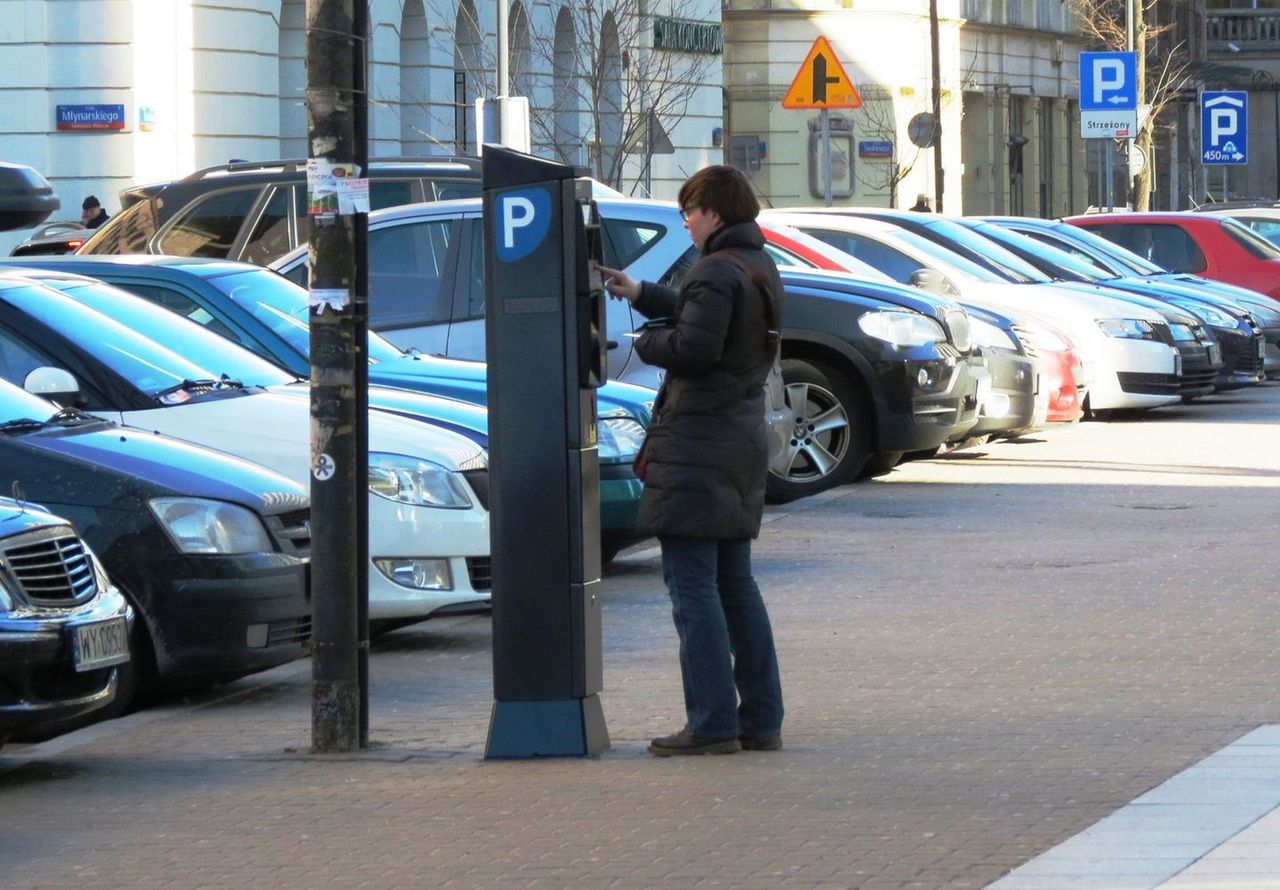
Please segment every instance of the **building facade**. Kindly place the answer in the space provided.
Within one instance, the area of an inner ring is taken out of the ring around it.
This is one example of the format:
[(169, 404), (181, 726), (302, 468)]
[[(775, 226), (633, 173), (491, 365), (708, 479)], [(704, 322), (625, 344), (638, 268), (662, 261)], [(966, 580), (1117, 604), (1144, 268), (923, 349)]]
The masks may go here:
[(938, 0), (940, 144), (922, 148), (911, 139), (922, 114), (931, 113), (933, 86), (929, 0), (726, 0), (724, 16), (727, 46), (725, 80), (730, 157), (753, 175), (762, 192), (778, 207), (820, 203), (826, 197), (814, 178), (817, 112), (784, 110), (781, 102), (815, 38), (826, 37), (863, 101), (859, 108), (831, 113), (833, 132), (840, 134), (833, 169), (833, 203), (906, 207), (921, 193), (933, 199), (938, 191), (935, 152), (941, 157), (943, 206), (945, 212), (1063, 214), (1082, 207), (1086, 184), (1083, 141), (1079, 138), (1077, 57), (1083, 46), (1068, 3), (1057, 0)]
[[(34, 166), (52, 181), (64, 206), (56, 218), (77, 218), (82, 196), (95, 193), (112, 214), (120, 187), (174, 177), (233, 159), (306, 158), (306, 0), (10, 0), (0, 30), (0, 96), (10, 110), (0, 140), (0, 159)], [(720, 158), (722, 39), (718, 4), (710, 0), (618, 0), (604, 8), (590, 0), (567, 4), (518, 0), (508, 8), (509, 93), (528, 96), (532, 151), (587, 166), (624, 191), (671, 198), (689, 172)], [(496, 96), (497, 8), (493, 0), (369, 0), (370, 155), (375, 157), (476, 154), (476, 98)], [(4, 247), (26, 235), (10, 232)]]

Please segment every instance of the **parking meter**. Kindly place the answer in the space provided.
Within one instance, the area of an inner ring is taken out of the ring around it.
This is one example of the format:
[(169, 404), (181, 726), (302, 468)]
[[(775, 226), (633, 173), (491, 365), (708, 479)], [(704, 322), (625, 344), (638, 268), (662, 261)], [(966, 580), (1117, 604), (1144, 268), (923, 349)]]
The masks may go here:
[(599, 500), (596, 393), (606, 376), (605, 293), (593, 261), (601, 258), (598, 216), (590, 199), (590, 180), (577, 178), (575, 168), (488, 144), (483, 149), (483, 192), (488, 383), (494, 683), (495, 699), (486, 751), (488, 758), (590, 755), (610, 746), (598, 693), (602, 690)]

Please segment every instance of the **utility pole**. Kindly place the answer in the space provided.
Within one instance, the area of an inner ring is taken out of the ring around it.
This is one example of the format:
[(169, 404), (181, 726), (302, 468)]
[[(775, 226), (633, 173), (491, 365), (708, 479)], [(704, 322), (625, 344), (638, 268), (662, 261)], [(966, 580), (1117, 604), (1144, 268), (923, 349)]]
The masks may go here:
[(934, 164), (935, 194), (934, 208), (936, 213), (942, 213), (945, 187), (941, 142), (942, 127), (941, 120), (941, 80), (939, 24), (937, 0), (930, 0), (930, 36), (932, 63), (931, 108), (934, 120), (933, 157)]
[(313, 660), (312, 747), (316, 753), (349, 752), (367, 743), (367, 550), (367, 289), (358, 257), (368, 217), (351, 209), (351, 195), (341, 193), (351, 179), (367, 176), (367, 117), (364, 40), (367, 24), (367, 0), (307, 0), (308, 213), (310, 218), (311, 482), (312, 522), (311, 575)]

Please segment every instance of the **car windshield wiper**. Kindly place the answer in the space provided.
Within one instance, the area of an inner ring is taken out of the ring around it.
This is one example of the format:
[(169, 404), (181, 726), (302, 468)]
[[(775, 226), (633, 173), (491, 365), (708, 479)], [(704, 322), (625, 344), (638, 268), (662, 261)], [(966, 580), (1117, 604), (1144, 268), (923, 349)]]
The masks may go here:
[(0, 432), (9, 432), (36, 429), (40, 429), (47, 425), (45, 421), (25, 417), (10, 420), (0, 424)]
[(102, 418), (92, 415), (74, 407), (69, 406), (63, 408), (48, 418), (47, 423), (68, 423), (84, 421), (101, 421)]
[(206, 378), (202, 379), (185, 379), (180, 382), (153, 394), (153, 398), (160, 399), (166, 396), (185, 390), (197, 389), (207, 387), (211, 388), (217, 386), (219, 381), (212, 378)]

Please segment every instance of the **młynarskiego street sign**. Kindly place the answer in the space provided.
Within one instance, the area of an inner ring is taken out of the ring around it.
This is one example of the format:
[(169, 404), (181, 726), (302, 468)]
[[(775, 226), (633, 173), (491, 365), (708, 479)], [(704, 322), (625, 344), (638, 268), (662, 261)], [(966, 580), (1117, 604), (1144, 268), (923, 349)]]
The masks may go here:
[(815, 41), (782, 101), (782, 107), (790, 109), (814, 109), (857, 108), (863, 105), (859, 93), (844, 70), (826, 38), (820, 36)]
[(1131, 138), (1136, 135), (1137, 125), (1136, 52), (1083, 52), (1079, 56), (1081, 138)]
[(1247, 165), (1247, 91), (1206, 91), (1201, 94), (1201, 133), (1202, 163), (1206, 165)]

